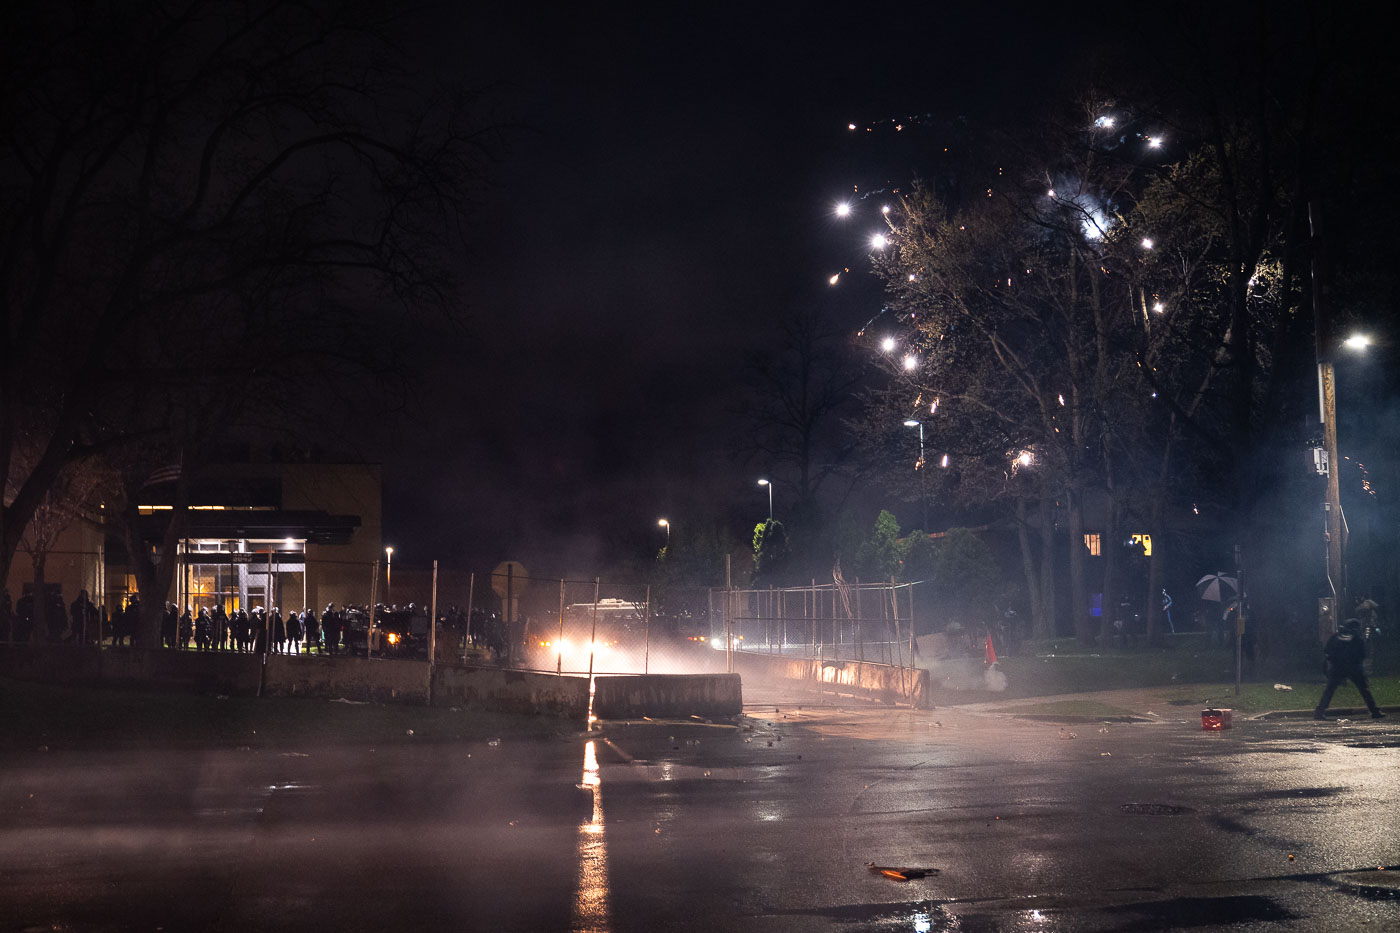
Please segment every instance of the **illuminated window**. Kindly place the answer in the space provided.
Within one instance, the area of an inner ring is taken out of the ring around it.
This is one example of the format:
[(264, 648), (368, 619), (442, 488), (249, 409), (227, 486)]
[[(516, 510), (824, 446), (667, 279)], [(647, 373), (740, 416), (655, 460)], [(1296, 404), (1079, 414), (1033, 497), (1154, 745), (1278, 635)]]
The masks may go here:
[(1084, 539), (1085, 545), (1091, 556), (1101, 556), (1101, 542), (1099, 534), (1085, 534)]
[(1152, 556), (1152, 543), (1150, 534), (1132, 534), (1129, 540), (1129, 544), (1140, 544), (1143, 549), (1143, 556)]

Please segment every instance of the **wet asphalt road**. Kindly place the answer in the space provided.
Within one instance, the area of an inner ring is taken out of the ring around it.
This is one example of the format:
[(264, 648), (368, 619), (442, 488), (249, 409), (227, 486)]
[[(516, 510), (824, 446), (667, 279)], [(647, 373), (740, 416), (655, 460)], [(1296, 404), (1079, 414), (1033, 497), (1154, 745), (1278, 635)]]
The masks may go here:
[[(1392, 723), (1240, 722), (1227, 734), (1202, 734), (1198, 721), (1063, 726), (948, 710), (910, 712), (855, 706), (793, 706), (753, 706), (741, 729), (697, 724), (608, 724), (591, 736), (462, 744), (399, 744), (379, 749), (62, 751), (19, 753), (0, 763), (0, 930), (600, 930), (1070, 931), (1192, 929), (1400, 930), (1400, 730)], [(939, 870), (926, 878), (900, 883), (865, 869), (867, 862)]]

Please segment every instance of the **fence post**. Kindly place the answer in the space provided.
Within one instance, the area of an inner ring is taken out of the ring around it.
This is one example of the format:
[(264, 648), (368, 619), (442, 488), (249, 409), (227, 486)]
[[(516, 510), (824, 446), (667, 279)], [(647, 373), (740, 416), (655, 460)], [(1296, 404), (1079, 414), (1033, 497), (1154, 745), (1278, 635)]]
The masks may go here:
[(564, 635), (564, 621), (566, 590), (565, 581), (561, 578), (559, 582), (559, 596), (558, 634), (555, 642), (557, 659), (556, 668), (556, 674), (562, 677), (562, 647)]
[(588, 675), (590, 686), (590, 695), (592, 691), (595, 646), (596, 644), (596, 628), (600, 587), (600, 578), (595, 577), (595, 591), (592, 610), (592, 629), (590, 637), (590, 643)]
[(646, 603), (644, 621), (644, 675), (649, 673), (649, 634), (650, 612), (650, 594), (651, 586), (647, 584), (646, 593)]
[(472, 571), (469, 576), (469, 592), (466, 617), (466, 628), (463, 639), (463, 662), (465, 663), (467, 659), (467, 652), (470, 641), (470, 631), (472, 623), (472, 616), (474, 600), (474, 585), (475, 575)]
[(858, 661), (864, 662), (863, 624), (862, 591), (860, 580), (857, 576), (856, 583), (856, 618), (855, 623)]
[(732, 616), (732, 591), (731, 554), (725, 553), (725, 599), (724, 606), (725, 628), (726, 672), (733, 673)]
[(433, 678), (435, 663), (437, 587), (438, 579), (438, 562), (435, 558), (433, 562), (432, 586), (430, 600), (428, 648), (428, 656), (427, 705), (431, 706), (433, 698)]
[(506, 656), (506, 668), (514, 668), (515, 639), (514, 622), (514, 608), (513, 575), (514, 563), (507, 562), (507, 592), (505, 605), (503, 613), (507, 647)]
[[(372, 646), (375, 623), (375, 604), (377, 597), (378, 567), (379, 563), (377, 558), (373, 563), (372, 576), (370, 591), (370, 602), (367, 608), (369, 621), (366, 636), (366, 661), (372, 657)], [(348, 646), (348, 635), (347, 637), (347, 648)]]
[(915, 646), (914, 599), (914, 582), (908, 583), (909, 597), (909, 613), (908, 617), (909, 629), (910, 666), (915, 668)]
[(897, 590), (894, 577), (891, 576), (890, 581), (891, 609), (894, 628), (894, 646), (897, 653), (900, 672), (900, 685), (901, 693), (907, 698), (908, 692), (906, 681), (903, 657), (902, 642), (899, 629), (899, 622), (897, 602)]

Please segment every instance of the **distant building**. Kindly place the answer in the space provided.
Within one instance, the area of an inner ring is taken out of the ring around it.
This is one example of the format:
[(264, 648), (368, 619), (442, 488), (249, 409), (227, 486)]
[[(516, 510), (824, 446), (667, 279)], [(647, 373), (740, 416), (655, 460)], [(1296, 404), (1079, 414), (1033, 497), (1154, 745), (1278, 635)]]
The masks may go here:
[[(381, 468), (375, 464), (295, 462), (225, 463), (204, 469), (192, 484), (187, 532), (173, 556), (179, 563), (166, 599), (178, 605), (209, 607), (221, 602), (227, 611), (273, 604), (285, 609), (370, 602), (376, 560), (383, 559), (381, 524), (382, 488)], [(137, 587), (124, 543), (105, 529), (101, 516), (71, 522), (48, 550), (44, 576), (51, 592), (56, 587), (67, 604), (83, 590), (110, 609), (123, 605)], [(140, 508), (143, 542), (158, 549), (172, 517), (174, 477), (149, 487)], [(15, 556), (7, 586), (13, 599), (33, 585), (32, 561), (22, 549)]]

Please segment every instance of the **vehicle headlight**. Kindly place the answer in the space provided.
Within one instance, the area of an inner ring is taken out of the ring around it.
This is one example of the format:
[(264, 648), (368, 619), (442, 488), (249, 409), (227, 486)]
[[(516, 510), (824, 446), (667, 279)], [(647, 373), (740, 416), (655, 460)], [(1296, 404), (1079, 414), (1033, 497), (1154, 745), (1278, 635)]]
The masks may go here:
[(712, 648), (718, 649), (723, 647), (723, 641), (719, 638), (712, 638), (710, 640)]

